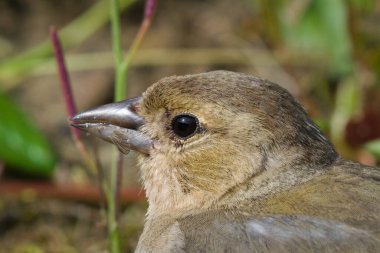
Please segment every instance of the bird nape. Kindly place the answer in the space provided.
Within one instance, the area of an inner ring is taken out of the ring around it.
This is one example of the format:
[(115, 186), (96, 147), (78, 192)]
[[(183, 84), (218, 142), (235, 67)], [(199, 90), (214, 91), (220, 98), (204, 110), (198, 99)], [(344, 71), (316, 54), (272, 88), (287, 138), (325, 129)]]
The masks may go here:
[(298, 102), (283, 88), (276, 84), (253, 76), (225, 71), (215, 71), (201, 74), (167, 77), (154, 84), (140, 97), (102, 106), (79, 114), (72, 118), (72, 125), (114, 144), (124, 153), (130, 149), (137, 151), (141, 174), (149, 204), (146, 223), (138, 244), (136, 252), (308, 252), (380, 252), (380, 169), (361, 165), (341, 158)]

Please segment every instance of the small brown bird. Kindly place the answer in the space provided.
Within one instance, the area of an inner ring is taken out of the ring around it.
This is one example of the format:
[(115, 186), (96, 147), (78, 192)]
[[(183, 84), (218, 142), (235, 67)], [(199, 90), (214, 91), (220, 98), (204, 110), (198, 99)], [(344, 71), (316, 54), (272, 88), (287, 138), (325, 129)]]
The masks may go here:
[(165, 78), (152, 85), (141, 97), (103, 106), (80, 114), (72, 118), (73, 125), (115, 144), (123, 152), (130, 149), (138, 151), (142, 177), (149, 203), (146, 223), (135, 252), (261, 252), (296, 253), (319, 252), (380, 252), (380, 170), (345, 160), (338, 155), (330, 143), (300, 105), (286, 90), (275, 84), (253, 76), (225, 71), (216, 71), (197, 75), (176, 76)]

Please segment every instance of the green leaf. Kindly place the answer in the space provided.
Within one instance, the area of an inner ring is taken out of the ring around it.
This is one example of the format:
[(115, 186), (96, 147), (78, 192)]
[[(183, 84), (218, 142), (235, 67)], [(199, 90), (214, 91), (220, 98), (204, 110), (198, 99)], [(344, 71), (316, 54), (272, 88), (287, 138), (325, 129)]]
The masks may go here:
[(380, 159), (380, 139), (376, 139), (376, 140), (371, 141), (365, 144), (365, 146), (364, 146), (366, 150), (367, 150), (371, 153), (378, 159)]
[(313, 54), (322, 55), (330, 59), (329, 67), (333, 71), (340, 73), (344, 73), (351, 72), (353, 68), (353, 62), (351, 56), (351, 44), (348, 31), (347, 16), (347, 9), (344, 0), (319, 0), (305, 1), (305, 5), (296, 12), (291, 8), (295, 7), (291, 5), (285, 5), (283, 10), (279, 14), (282, 19), (282, 30), (285, 41), (289, 46), (297, 50), (303, 50)]
[(50, 175), (54, 168), (55, 162), (55, 158), (47, 142), (38, 130), (32, 123), (10, 99), (4, 94), (0, 93), (0, 159), (18, 172), (26, 175), (45, 176)]

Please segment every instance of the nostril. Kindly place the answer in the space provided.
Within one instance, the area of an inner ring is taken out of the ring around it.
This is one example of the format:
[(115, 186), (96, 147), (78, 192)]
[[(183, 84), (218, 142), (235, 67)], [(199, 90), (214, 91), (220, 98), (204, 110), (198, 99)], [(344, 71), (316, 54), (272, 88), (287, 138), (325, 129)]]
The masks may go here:
[(153, 140), (152, 147), (157, 150), (161, 149), (161, 147), (162, 147), (160, 142), (157, 140), (155, 140), (154, 142)]

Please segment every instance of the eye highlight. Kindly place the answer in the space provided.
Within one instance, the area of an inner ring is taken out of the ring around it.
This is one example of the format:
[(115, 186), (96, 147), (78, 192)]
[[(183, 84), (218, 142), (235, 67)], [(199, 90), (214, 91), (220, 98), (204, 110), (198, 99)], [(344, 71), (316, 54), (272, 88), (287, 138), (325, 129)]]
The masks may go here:
[(172, 130), (174, 134), (183, 139), (189, 138), (190, 137), (196, 133), (199, 127), (199, 123), (198, 119), (194, 116), (189, 114), (182, 114), (173, 118), (171, 125)]

